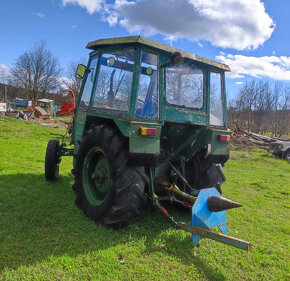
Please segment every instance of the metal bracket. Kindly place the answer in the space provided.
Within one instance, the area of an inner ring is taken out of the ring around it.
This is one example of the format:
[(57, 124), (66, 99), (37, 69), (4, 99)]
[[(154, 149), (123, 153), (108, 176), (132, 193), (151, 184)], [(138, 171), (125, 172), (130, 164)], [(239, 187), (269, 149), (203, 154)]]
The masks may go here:
[(184, 223), (178, 222), (178, 229), (185, 230), (183, 231), (189, 232), (195, 235), (198, 235), (204, 238), (208, 238), (228, 245), (244, 250), (249, 251), (251, 251), (251, 243), (237, 238), (220, 233), (203, 228), (196, 226), (189, 225)]

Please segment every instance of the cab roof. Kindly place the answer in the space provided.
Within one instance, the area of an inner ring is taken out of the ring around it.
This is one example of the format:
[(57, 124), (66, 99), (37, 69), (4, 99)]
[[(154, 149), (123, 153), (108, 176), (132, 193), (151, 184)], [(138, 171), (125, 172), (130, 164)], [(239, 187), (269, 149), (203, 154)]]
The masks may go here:
[(156, 49), (162, 50), (170, 53), (179, 52), (185, 57), (201, 63), (207, 64), (226, 71), (230, 71), (230, 69), (228, 65), (211, 60), (205, 58), (185, 51), (180, 50), (164, 44), (145, 38), (141, 36), (130, 36), (128, 37), (122, 37), (114, 38), (100, 39), (90, 42), (87, 44), (86, 48), (94, 50), (98, 49), (99, 47), (103, 47), (112, 46), (120, 44), (128, 44), (137, 43), (146, 46), (152, 47)]

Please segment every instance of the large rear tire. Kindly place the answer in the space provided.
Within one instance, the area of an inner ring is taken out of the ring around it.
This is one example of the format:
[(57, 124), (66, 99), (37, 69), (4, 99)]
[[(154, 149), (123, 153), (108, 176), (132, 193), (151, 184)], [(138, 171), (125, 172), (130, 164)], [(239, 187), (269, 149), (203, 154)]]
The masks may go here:
[(61, 160), (61, 157), (60, 159), (58, 151), (59, 149), (59, 141), (57, 140), (50, 140), (47, 145), (45, 160), (45, 177), (47, 181), (57, 181), (59, 177), (59, 164)]
[(118, 130), (109, 125), (98, 125), (86, 132), (85, 136), (80, 143), (80, 147), (76, 158), (75, 173), (75, 184), (73, 188), (77, 194), (76, 203), (86, 216), (98, 223), (114, 228), (119, 228), (129, 223), (133, 217), (138, 216), (142, 205), (146, 199), (144, 192), (145, 181), (144, 178), (144, 168), (140, 167), (131, 167), (127, 165), (128, 157), (128, 140), (122, 136)]
[(187, 163), (186, 168), (186, 177), (193, 188), (197, 189), (201, 189), (213, 187), (217, 187), (216, 188), (221, 195), (222, 194), (221, 185), (226, 179), (223, 173), (222, 168), (222, 164), (214, 163), (208, 159), (206, 154), (202, 151)]

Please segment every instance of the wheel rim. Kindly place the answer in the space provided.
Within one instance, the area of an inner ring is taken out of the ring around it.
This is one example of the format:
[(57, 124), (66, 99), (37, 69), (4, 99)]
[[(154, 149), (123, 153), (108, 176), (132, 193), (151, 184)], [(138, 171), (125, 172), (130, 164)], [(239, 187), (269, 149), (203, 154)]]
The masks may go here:
[(105, 198), (107, 193), (110, 186), (110, 169), (108, 161), (104, 152), (98, 147), (93, 147), (86, 155), (83, 167), (82, 174), (82, 181), (86, 198), (92, 205), (97, 206), (101, 205)]

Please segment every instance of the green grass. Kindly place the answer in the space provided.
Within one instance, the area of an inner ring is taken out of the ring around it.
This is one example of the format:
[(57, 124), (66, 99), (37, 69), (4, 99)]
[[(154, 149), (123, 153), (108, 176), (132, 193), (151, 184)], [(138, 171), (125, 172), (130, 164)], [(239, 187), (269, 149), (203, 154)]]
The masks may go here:
[[(67, 175), (72, 167), (72, 158), (64, 158), (61, 164), (61, 179), (55, 183), (47, 183), (44, 178), (44, 158), (47, 141), (52, 137), (50, 133), (61, 133), (61, 129), (45, 127), (35, 123), (9, 118), (1, 118), (0, 124), (0, 280), (223, 280), (289, 280), (289, 206), (290, 165), (285, 161), (273, 158), (264, 150), (250, 149), (245, 151), (233, 150), (229, 161), (224, 168), (227, 180), (223, 187), (224, 196), (243, 204), (243, 208), (235, 209), (228, 212), (228, 226), (230, 235), (253, 242), (253, 252), (249, 253), (213, 241), (202, 239), (199, 248), (194, 246), (188, 233), (174, 230), (155, 210), (147, 211), (130, 226), (119, 231), (113, 231), (88, 220), (74, 204), (74, 193), (71, 189), (72, 181)], [(190, 215), (170, 209), (171, 213), (183, 220), (190, 220)]]

